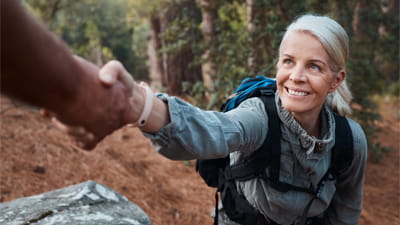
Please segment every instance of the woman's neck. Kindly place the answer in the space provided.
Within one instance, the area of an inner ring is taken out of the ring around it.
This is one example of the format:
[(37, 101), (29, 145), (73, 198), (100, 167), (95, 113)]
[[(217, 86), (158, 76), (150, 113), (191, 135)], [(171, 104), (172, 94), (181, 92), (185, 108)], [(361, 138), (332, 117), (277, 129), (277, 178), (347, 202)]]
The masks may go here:
[(319, 139), (321, 138), (320, 135), (321, 127), (320, 118), (320, 114), (316, 115), (309, 114), (305, 113), (301, 114), (292, 113), (292, 114), (294, 117), (299, 123), (304, 130), (311, 136), (313, 136)]

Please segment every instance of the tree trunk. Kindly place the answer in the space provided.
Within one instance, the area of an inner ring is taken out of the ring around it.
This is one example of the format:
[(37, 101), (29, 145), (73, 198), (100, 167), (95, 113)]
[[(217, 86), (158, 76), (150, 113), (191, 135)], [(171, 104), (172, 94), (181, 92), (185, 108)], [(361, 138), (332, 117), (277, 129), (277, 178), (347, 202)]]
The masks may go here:
[(355, 3), (353, 14), (352, 26), (354, 34), (357, 40), (363, 43), (370, 44), (375, 42), (378, 37), (379, 24), (378, 19), (372, 12), (376, 12), (381, 10), (379, 5), (376, 0), (375, 1), (371, 0), (360, 0)]
[[(175, 76), (181, 76), (179, 75), (181, 74), (176, 71), (172, 71), (174, 70), (169, 67), (175, 67), (171, 64), (175, 63), (173, 61), (173, 56), (164, 51), (164, 52), (161, 53), (162, 61), (162, 66), (164, 73), (164, 75), (162, 79), (163, 86), (167, 87), (167, 91), (171, 93), (173, 93), (171, 89), (175, 89), (169, 85), (171, 79), (172, 81), (174, 75)], [(173, 19), (173, 18), (167, 10), (161, 10), (160, 13), (160, 33), (166, 32), (170, 23), (172, 23)], [(165, 38), (161, 38), (161, 44), (164, 48), (165, 47), (169, 44)]]
[[(197, 30), (193, 29), (189, 31), (186, 31), (185, 38), (190, 39), (189, 43), (174, 52), (163, 52), (163, 70), (165, 75), (168, 91), (172, 95), (182, 95), (182, 84), (185, 80), (191, 83), (202, 80), (201, 71), (201, 65), (192, 65), (196, 56), (192, 49), (192, 45), (195, 41), (199, 42), (200, 34)], [(165, 33), (170, 26), (177, 26), (172, 24), (177, 19), (177, 16), (181, 16), (182, 14), (176, 12), (183, 9), (186, 10), (186, 15), (190, 15), (185, 19), (196, 19), (195, 15), (199, 10), (193, 0), (189, 0), (184, 2), (166, 7), (161, 13), (160, 20), (161, 33)], [(168, 47), (180, 40), (171, 40), (167, 37), (162, 38), (162, 47)], [(199, 24), (200, 20), (196, 22)], [(193, 22), (197, 21), (190, 21)]]
[(196, 58), (200, 56), (200, 52), (193, 51), (193, 44), (197, 44), (201, 41), (202, 37), (201, 32), (198, 28), (201, 22), (201, 12), (196, 3), (196, 0), (188, 0), (184, 5), (184, 9), (190, 11), (189, 15), (190, 13), (191, 22), (195, 24), (196, 29), (191, 29), (187, 34), (191, 41), (190, 45), (186, 47), (182, 55), (183, 59), (183, 65), (181, 65), (185, 68), (184, 77), (184, 81), (191, 82), (189, 83), (194, 83), (199, 81), (203, 81), (202, 76), (202, 71), (201, 64), (192, 65)]
[(162, 42), (160, 38), (161, 28), (160, 21), (160, 17), (157, 15), (152, 15), (150, 19), (151, 30), (150, 39), (148, 46), (149, 64), (150, 78), (154, 83), (157, 87), (162, 86), (167, 86), (167, 79), (164, 72), (163, 60), (162, 56), (160, 52), (162, 48)]
[[(399, 0), (388, 0), (386, 5), (382, 9), (384, 15), (384, 19), (383, 24), (380, 25), (379, 32), (383, 39), (387, 40), (383, 47), (384, 55), (386, 63), (381, 64), (381, 68), (380, 71), (384, 76), (387, 85), (391, 84), (399, 81), (400, 71), (400, 67), (396, 64), (391, 63), (391, 56), (399, 56), (399, 32), (400, 11)], [(397, 48), (393, 48), (393, 46), (397, 46)]]
[(213, 56), (215, 53), (215, 48), (213, 45), (213, 40), (215, 40), (216, 32), (216, 25), (215, 23), (218, 18), (218, 0), (200, 0), (200, 4), (202, 12), (202, 32), (205, 42), (206, 49), (203, 55), (204, 62), (202, 66), (202, 75), (204, 84), (207, 90), (213, 90), (213, 80), (215, 79), (217, 72), (215, 65), (213, 61)]
[(248, 24), (247, 28), (249, 33), (250, 38), (251, 54), (248, 60), (249, 67), (252, 74), (256, 74), (261, 72), (265, 66), (267, 57), (274, 55), (271, 51), (270, 45), (271, 40), (270, 36), (263, 31), (266, 27), (266, 20), (267, 22), (266, 14), (267, 10), (261, 1), (257, 0), (246, 0), (247, 6), (247, 12)]

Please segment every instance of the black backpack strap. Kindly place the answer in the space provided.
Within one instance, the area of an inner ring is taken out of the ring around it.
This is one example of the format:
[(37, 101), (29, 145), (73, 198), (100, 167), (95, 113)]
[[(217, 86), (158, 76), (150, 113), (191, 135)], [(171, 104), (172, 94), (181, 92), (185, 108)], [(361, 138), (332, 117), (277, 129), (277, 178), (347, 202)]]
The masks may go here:
[(196, 163), (196, 170), (206, 183), (208, 186), (218, 188), (220, 184), (223, 184), (223, 181), (220, 181), (220, 176), (224, 174), (223, 170), (224, 170), (226, 165), (229, 160), (229, 156), (227, 157), (214, 159), (202, 160), (197, 160)]
[(332, 164), (331, 169), (332, 175), (336, 178), (346, 170), (351, 164), (353, 160), (354, 150), (353, 137), (351, 129), (347, 119), (345, 117), (334, 114), (335, 124), (336, 122), (335, 137), (335, 145), (332, 150)]
[[(280, 141), (281, 135), (280, 122), (274, 97), (269, 97), (270, 95), (263, 95), (262, 99), (264, 98), (267, 104), (266, 108), (268, 116), (269, 129), (268, 132), (270, 140), (269, 146), (270, 150), (270, 159), (274, 160), (269, 160), (270, 168), (270, 178), (272, 182), (279, 182), (280, 166), (281, 150)], [(263, 164), (265, 165), (265, 160)], [(268, 96), (268, 98), (264, 97)], [(268, 92), (264, 93), (267, 94)]]
[(274, 169), (271, 169), (271, 178), (275, 181), (279, 181), (280, 161), (280, 138), (281, 134), (280, 127), (280, 120), (278, 116), (275, 100), (275, 90), (272, 88), (260, 88), (252, 95), (255, 96), (260, 97), (264, 104), (268, 115), (268, 134), (266, 138), (261, 147), (248, 157), (241, 163), (234, 165), (230, 168), (232, 176), (232, 178), (240, 181), (243, 180), (247, 180), (255, 177), (259, 175), (264, 172), (266, 167), (269, 165)]
[(276, 159), (280, 159), (280, 120), (278, 116), (275, 100), (275, 88), (268, 87), (257, 89), (252, 95), (252, 97), (260, 97), (264, 104), (268, 115), (268, 125), (269, 129), (267, 137), (261, 147), (244, 160), (244, 162), (231, 166), (227, 163), (225, 170), (225, 183), (221, 195), (221, 199), (226, 213), (231, 220), (243, 225), (273, 225), (273, 222), (268, 222), (264, 216), (256, 209), (237, 191), (235, 181), (246, 180), (256, 177), (261, 176), (265, 173), (265, 168), (274, 161), (279, 161), (273, 165), (276, 167), (274, 178), (279, 180), (280, 160), (269, 160), (273, 157)]

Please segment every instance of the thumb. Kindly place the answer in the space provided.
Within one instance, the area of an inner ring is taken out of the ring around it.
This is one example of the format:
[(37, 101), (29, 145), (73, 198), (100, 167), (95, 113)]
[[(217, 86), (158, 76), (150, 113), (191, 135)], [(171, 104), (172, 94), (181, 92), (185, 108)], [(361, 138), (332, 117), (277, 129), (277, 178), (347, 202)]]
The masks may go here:
[(41, 108), (40, 111), (40, 115), (44, 118), (50, 119), (55, 116), (55, 114), (47, 110), (48, 109)]
[(130, 89), (132, 89), (134, 81), (132, 77), (126, 70), (123, 66), (122, 63), (116, 60), (112, 60), (107, 63), (103, 66), (99, 72), (99, 78), (101, 82), (107, 86), (112, 86), (116, 81), (117, 80), (121, 81), (124, 85)]

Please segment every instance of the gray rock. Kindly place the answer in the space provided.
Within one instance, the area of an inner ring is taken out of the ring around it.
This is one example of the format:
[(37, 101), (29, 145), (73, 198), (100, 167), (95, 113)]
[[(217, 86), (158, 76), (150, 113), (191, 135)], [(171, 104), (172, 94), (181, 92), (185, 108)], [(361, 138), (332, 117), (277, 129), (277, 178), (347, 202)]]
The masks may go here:
[(26, 225), (30, 224), (39, 225), (151, 225), (150, 219), (143, 210), (133, 203), (128, 201), (127, 198), (119, 194), (113, 190), (105, 186), (92, 181), (82, 183), (53, 191), (34, 196), (17, 199), (13, 201), (0, 204), (0, 224), (9, 225)]

